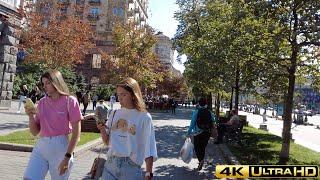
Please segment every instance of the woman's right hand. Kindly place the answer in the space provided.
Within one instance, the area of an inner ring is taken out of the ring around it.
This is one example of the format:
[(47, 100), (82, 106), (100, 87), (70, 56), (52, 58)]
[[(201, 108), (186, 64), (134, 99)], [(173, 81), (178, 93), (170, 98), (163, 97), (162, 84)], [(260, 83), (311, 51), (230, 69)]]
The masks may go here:
[(105, 130), (105, 124), (101, 123), (97, 123), (97, 127), (100, 131)]
[(33, 117), (36, 113), (36, 109), (34, 108), (25, 108), (25, 110), (26, 114), (30, 117)]

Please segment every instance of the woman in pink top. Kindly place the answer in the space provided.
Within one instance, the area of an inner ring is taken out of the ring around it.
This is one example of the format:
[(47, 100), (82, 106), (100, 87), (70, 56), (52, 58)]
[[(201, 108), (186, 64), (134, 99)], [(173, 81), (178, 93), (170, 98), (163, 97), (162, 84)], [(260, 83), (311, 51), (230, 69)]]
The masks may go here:
[[(26, 108), (25, 110), (29, 117), (29, 128), (31, 133), (35, 136), (39, 135), (40, 137), (33, 149), (27, 168), (24, 174), (24, 179), (44, 179), (48, 171), (50, 172), (51, 179), (57, 180), (68, 179), (73, 163), (73, 152), (77, 143), (80, 138), (81, 126), (80, 122), (83, 118), (80, 111), (79, 104), (76, 98), (69, 95), (69, 90), (60, 72), (56, 70), (51, 70), (41, 75), (41, 82), (46, 93), (46, 96), (40, 100), (36, 108)], [(72, 134), (69, 141), (68, 134)]]

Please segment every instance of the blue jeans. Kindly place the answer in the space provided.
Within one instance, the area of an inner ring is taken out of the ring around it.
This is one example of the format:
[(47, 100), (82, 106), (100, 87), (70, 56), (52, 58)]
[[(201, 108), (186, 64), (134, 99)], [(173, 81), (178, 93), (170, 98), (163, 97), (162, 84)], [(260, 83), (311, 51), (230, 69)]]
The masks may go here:
[(111, 157), (107, 157), (107, 159), (105, 163), (103, 172), (101, 180), (139, 180), (143, 179), (142, 174), (141, 166), (140, 166), (136, 164), (128, 157), (123, 157), (109, 156)]

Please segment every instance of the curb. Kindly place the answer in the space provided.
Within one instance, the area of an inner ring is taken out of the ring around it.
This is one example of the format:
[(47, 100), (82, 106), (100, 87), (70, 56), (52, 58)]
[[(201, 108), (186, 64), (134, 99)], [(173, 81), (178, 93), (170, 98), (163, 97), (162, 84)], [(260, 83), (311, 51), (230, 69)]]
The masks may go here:
[(235, 165), (239, 165), (240, 164), (236, 157), (232, 154), (228, 147), (224, 144), (218, 144), (218, 146), (217, 144), (218, 148), (220, 151), (223, 157), (227, 162), (229, 164)]
[[(33, 146), (31, 145), (15, 144), (13, 143), (0, 143), (0, 150), (18, 151), (25, 152), (32, 152), (33, 148)], [(103, 139), (99, 138), (98, 139), (90, 141), (87, 143), (77, 147), (76, 148), (74, 152), (74, 156), (76, 157), (89, 150), (94, 148), (95, 147), (100, 145), (103, 144), (102, 140)]]

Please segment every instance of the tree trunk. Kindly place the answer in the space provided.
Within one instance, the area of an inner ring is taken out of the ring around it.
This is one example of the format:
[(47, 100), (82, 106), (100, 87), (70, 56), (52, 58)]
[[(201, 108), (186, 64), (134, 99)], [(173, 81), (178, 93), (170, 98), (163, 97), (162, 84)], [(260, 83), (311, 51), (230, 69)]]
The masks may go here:
[(233, 96), (234, 88), (232, 87), (231, 95), (229, 107), (229, 111), (231, 112), (233, 103)]
[(240, 84), (239, 86), (240, 77), (240, 73), (239, 68), (238, 66), (236, 72), (235, 87), (235, 104), (234, 108), (237, 113), (238, 113), (239, 95), (240, 87), (239, 88)]
[(288, 80), (289, 78), (289, 84), (287, 92), (287, 96), (285, 100), (284, 114), (283, 117), (283, 134), (282, 132), (283, 141), (281, 150), (280, 155), (279, 163), (282, 164), (287, 164), (289, 157), (290, 146), (291, 132), (292, 118), (291, 113), (292, 115), (293, 101), (294, 92), (295, 80), (295, 74), (297, 66), (297, 58), (299, 50), (299, 47), (297, 41), (298, 16), (296, 11), (296, 7), (294, 4), (293, 12), (294, 22), (292, 36), (291, 46), (291, 50), (292, 52), (290, 62), (291, 60), (291, 65), (288, 71), (289, 73)]
[(291, 134), (292, 116), (291, 118), (293, 103), (293, 98), (295, 79), (295, 75), (290, 73), (289, 78), (289, 84), (287, 98), (286, 96), (285, 103), (283, 119), (283, 128), (282, 137), (283, 139), (282, 146), (280, 154), (280, 164), (285, 164), (288, 162), (289, 158), (290, 144)]
[(207, 96), (207, 97), (206, 100), (207, 98), (208, 107), (211, 111), (212, 109), (212, 93), (210, 92)]
[(220, 93), (218, 93), (217, 96), (216, 103), (216, 107), (215, 111), (217, 119), (219, 119), (220, 115)]

